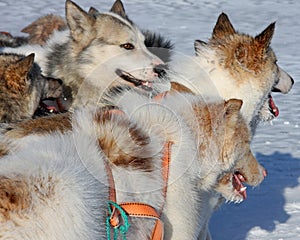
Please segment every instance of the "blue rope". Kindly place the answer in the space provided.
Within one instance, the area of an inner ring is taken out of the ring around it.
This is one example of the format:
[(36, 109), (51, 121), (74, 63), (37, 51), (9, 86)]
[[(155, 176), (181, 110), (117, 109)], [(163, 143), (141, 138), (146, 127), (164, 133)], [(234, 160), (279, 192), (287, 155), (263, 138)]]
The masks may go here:
[(121, 206), (116, 203), (112, 201), (108, 201), (108, 207), (109, 215), (106, 219), (106, 223), (107, 239), (110, 240), (111, 240), (111, 233), (110, 229), (111, 227), (110, 220), (112, 213), (112, 211), (111, 206), (115, 207), (120, 213), (123, 221), (123, 225), (119, 225), (119, 226), (113, 228), (114, 230), (114, 236), (113, 240), (117, 240), (119, 231), (123, 240), (126, 240), (126, 234), (128, 231), (130, 226), (127, 213), (124, 210)]

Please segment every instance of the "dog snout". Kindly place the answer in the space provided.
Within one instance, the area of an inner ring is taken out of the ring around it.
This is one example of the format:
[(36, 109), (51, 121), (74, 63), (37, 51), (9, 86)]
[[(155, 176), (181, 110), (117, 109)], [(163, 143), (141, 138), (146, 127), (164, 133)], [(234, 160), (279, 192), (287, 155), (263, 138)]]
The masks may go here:
[(168, 70), (168, 66), (165, 64), (160, 64), (154, 67), (154, 71), (158, 76), (159, 77), (161, 78), (166, 76), (167, 72), (166, 71)]

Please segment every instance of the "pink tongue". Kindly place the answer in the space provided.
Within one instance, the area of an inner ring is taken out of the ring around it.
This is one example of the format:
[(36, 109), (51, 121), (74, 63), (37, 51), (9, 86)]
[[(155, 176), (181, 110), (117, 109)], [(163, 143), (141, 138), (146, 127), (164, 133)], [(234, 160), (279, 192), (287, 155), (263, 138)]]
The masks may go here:
[(271, 109), (274, 116), (277, 117), (279, 114), (279, 110), (277, 106), (276, 106), (274, 101), (273, 100), (272, 96), (270, 94), (269, 99), (269, 105)]
[(241, 180), (244, 181), (244, 179), (242, 175), (238, 174), (234, 174), (233, 177), (233, 185), (235, 189), (238, 193), (242, 195), (243, 199), (246, 199), (247, 195), (246, 193), (246, 189), (242, 183)]

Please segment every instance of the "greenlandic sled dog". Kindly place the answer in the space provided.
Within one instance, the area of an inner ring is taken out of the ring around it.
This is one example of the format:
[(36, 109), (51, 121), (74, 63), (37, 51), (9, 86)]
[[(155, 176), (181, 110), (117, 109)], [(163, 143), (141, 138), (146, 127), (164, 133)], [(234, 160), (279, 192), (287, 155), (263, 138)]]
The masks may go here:
[[(160, 102), (152, 101), (136, 90), (122, 92), (122, 96), (117, 97), (122, 100), (117, 111), (104, 109), (78, 109), (73, 113), (68, 113), (31, 120), (20, 123), (19, 127), (8, 131), (1, 137), (0, 186), (0, 235), (9, 238), (22, 239), (103, 239), (107, 236), (105, 223), (108, 194), (107, 174), (104, 161), (108, 161), (113, 174), (118, 202), (136, 201), (149, 204), (158, 210), (162, 210), (161, 217), (164, 223), (164, 239), (196, 239), (204, 223), (202, 216), (209, 203), (200, 198), (199, 191), (210, 191), (217, 181), (219, 175), (225, 172), (235, 172), (234, 166), (240, 159), (254, 157), (251, 152), (249, 143), (251, 138), (250, 129), (240, 113), (242, 101), (234, 99), (205, 102), (201, 97), (188, 94), (178, 94), (168, 96)], [(154, 223), (152, 219), (129, 218), (131, 226), (127, 233), (128, 239), (149, 239)], [(166, 197), (163, 196), (163, 188), (161, 159), (167, 141), (171, 141), (168, 185)], [(34, 122), (42, 124), (44, 131), (39, 132), (28, 126), (24, 127), (27, 123), (32, 126)], [(55, 122), (54, 118), (59, 118), (60, 124), (45, 124), (45, 122)]]
[(164, 63), (158, 57), (153, 54), (146, 48), (144, 36), (136, 25), (124, 18), (126, 14), (121, 1), (117, 0), (110, 12), (102, 13), (95, 11), (86, 12), (77, 5), (71, 1), (66, 0), (66, 21), (68, 26), (68, 30), (55, 32), (45, 46), (33, 45), (29, 45), (18, 48), (4, 48), (3, 51), (8, 52), (35, 52), (37, 57), (37, 61), (46, 75), (62, 79), (64, 83), (64, 97), (61, 97), (67, 111), (70, 107), (70, 103), (73, 109), (78, 106), (94, 105), (98, 101), (105, 90), (111, 86), (122, 84), (126, 84), (138, 87), (147, 91), (151, 91), (158, 74), (155, 68)]
[(34, 62), (34, 53), (27, 56), (16, 54), (10, 54), (0, 53), (0, 123), (10, 123), (19, 121), (33, 117), (40, 103), (43, 99), (54, 98), (60, 98), (63, 89), (61, 80), (52, 78), (44, 77), (41, 73), (40, 67)]
[[(241, 109), (241, 113), (251, 128), (252, 136), (254, 135), (259, 122), (264, 121), (269, 121), (278, 116), (279, 110), (275, 104), (270, 92), (275, 92), (288, 93), (292, 87), (294, 81), (286, 72), (277, 65), (277, 60), (275, 54), (270, 46), (275, 27), (275, 23), (270, 24), (267, 28), (255, 37), (236, 31), (225, 13), (221, 13), (213, 30), (212, 37), (206, 42), (199, 40), (195, 40), (195, 46), (196, 56), (190, 61), (182, 67), (182, 61), (180, 68), (187, 71), (187, 74), (182, 77), (175, 76), (171, 78), (176, 89), (180, 91), (189, 91), (195, 94), (199, 94), (206, 98), (210, 96), (218, 95), (225, 99), (235, 98), (243, 100), (243, 105)], [(219, 185), (215, 188), (219, 193), (215, 195), (210, 192), (211, 213), (207, 213), (207, 222), (213, 211), (220, 203), (218, 196), (220, 192), (227, 200), (240, 201), (245, 197), (235, 188), (242, 189), (239, 180), (253, 186), (257, 186), (264, 178), (267, 173), (261, 165), (252, 159), (249, 163), (244, 162), (248, 167), (245, 173), (242, 167), (235, 175), (226, 174), (219, 179)], [(199, 239), (210, 239), (207, 227), (201, 231)], [(256, 177), (254, 178), (243, 176), (246, 172)], [(237, 164), (236, 169), (240, 169)]]
[[(276, 106), (270, 92), (275, 92), (288, 93), (293, 85), (294, 81), (283, 69), (278, 66), (276, 57), (274, 52), (270, 46), (275, 27), (275, 23), (270, 24), (267, 28), (255, 37), (236, 31), (225, 13), (221, 13), (213, 30), (212, 37), (206, 42), (199, 40), (195, 40), (195, 47), (196, 55), (192, 60), (183, 65), (181, 60), (180, 73), (184, 77), (171, 77), (172, 81), (180, 83), (187, 87), (196, 94), (211, 95), (217, 94), (225, 99), (235, 98), (243, 100), (242, 113), (246, 120), (250, 123), (253, 134), (259, 121), (264, 121), (271, 120), (279, 114), (279, 110)], [(176, 72), (176, 62), (174, 68)], [(186, 70), (186, 75), (182, 72)], [(191, 62), (195, 63), (190, 66)]]

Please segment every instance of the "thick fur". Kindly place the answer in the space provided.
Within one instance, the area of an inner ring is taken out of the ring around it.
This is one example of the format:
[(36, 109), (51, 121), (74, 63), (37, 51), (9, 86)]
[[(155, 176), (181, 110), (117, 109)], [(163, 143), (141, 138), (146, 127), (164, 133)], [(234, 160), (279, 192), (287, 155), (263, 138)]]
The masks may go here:
[[(166, 140), (171, 139), (174, 141), (174, 153), (176, 157), (171, 161), (175, 163), (174, 169), (176, 175), (171, 175), (168, 189), (166, 207), (163, 217), (166, 227), (166, 239), (196, 239), (200, 231), (206, 224), (206, 214), (209, 203), (205, 193), (212, 191), (212, 187), (216, 184), (216, 178), (214, 178), (225, 171), (220, 169), (221, 165), (228, 159), (235, 158), (235, 163), (243, 158), (248, 158), (250, 150), (249, 145), (250, 133), (246, 123), (241, 124), (242, 117), (234, 114), (238, 112), (241, 106), (241, 101), (237, 100), (231, 100), (224, 105), (224, 101), (215, 99), (208, 102), (203, 101), (201, 96), (194, 96), (190, 94), (174, 94), (161, 99), (161, 105), (154, 103), (150, 104), (130, 93), (128, 96), (116, 98), (117, 105), (130, 116), (134, 119), (139, 119), (143, 124), (143, 129), (154, 129), (158, 128), (158, 133), (163, 135)], [(189, 155), (194, 151), (191, 142), (184, 158), (176, 155), (184, 150), (186, 141), (183, 135), (189, 131), (192, 133), (197, 142), (196, 151), (199, 155), (194, 157), (195, 163), (192, 159), (189, 165), (186, 161), (190, 161)], [(176, 166), (177, 161), (184, 162), (182, 167)], [(173, 134), (177, 134), (175, 139), (183, 139), (179, 142), (173, 138)], [(177, 205), (177, 211), (170, 206)], [(169, 120), (164, 119), (166, 115), (171, 117)], [(190, 184), (196, 181), (197, 187)], [(202, 171), (194, 175), (193, 171), (198, 171)], [(190, 130), (184, 128), (186, 123)], [(177, 124), (174, 125), (174, 120), (171, 119), (176, 119)], [(229, 168), (234, 173), (233, 166)], [(185, 179), (185, 176), (189, 176), (189, 180)], [(180, 151), (175, 149), (180, 146)], [(197, 157), (201, 164), (197, 163)], [(233, 140), (236, 144), (231, 145)], [(189, 224), (182, 224), (187, 221)], [(198, 176), (195, 180), (193, 176)], [(227, 119), (228, 115), (232, 116)], [(182, 116), (183, 122), (180, 121)], [(187, 202), (188, 206), (184, 203)]]
[(25, 37), (16, 37), (11, 35), (10, 33), (6, 32), (0, 32), (0, 49), (4, 47), (13, 47), (11, 48), (19, 47), (23, 45), (28, 44), (28, 39)]
[[(193, 60), (184, 65), (181, 60), (180, 70), (186, 69), (187, 73), (183, 78), (174, 77), (171, 81), (177, 81), (188, 87), (196, 93), (204, 95), (218, 94), (225, 99), (235, 98), (243, 100), (242, 113), (251, 126), (253, 134), (259, 121), (273, 119), (274, 115), (269, 106), (269, 96), (272, 90), (279, 92), (286, 93), (290, 90), (293, 84), (293, 79), (276, 64), (276, 57), (270, 46), (275, 27), (275, 23), (270, 24), (264, 31), (255, 37), (250, 36), (236, 31), (233, 27), (226, 14), (222, 13), (219, 17), (217, 22), (214, 28), (212, 36), (207, 43), (199, 40), (195, 41), (195, 45), (196, 55)], [(271, 110), (269, 112), (263, 111), (259, 112), (263, 107)], [(193, 66), (188, 66), (193, 63)]]
[(0, 175), (0, 234), (1, 238), (16, 239), (105, 239), (105, 226), (104, 221), (106, 212), (106, 203), (101, 200), (107, 199), (105, 172), (103, 159), (95, 139), (81, 132), (79, 136), (75, 131), (70, 134), (56, 134), (38, 137), (31, 137), (28, 144), (35, 147), (18, 148), (13, 154), (2, 157)]
[(45, 45), (48, 40), (55, 30), (56, 31), (62, 31), (66, 29), (67, 29), (67, 25), (65, 21), (62, 17), (53, 14), (49, 14), (39, 18), (21, 30), (21, 32), (29, 34), (28, 39), (28, 43), (31, 44)]
[(139, 80), (139, 84), (141, 87), (145, 84), (155, 81), (158, 75), (154, 68), (164, 63), (159, 58), (151, 53), (145, 46), (145, 39), (143, 35), (137, 27), (123, 17), (126, 13), (121, 2), (117, 0), (109, 13), (98, 13), (94, 11), (88, 13), (72, 2), (68, 0), (66, 2), (66, 21), (68, 26), (68, 30), (55, 32), (44, 47), (33, 45), (24, 46), (17, 49), (4, 49), (5, 52), (16, 51), (33, 51), (37, 54), (37, 59), (44, 73), (49, 76), (61, 78), (64, 82), (64, 97), (62, 97), (62, 102), (66, 101), (65, 108), (69, 109), (70, 101), (72, 104), (72, 108), (89, 105), (95, 105), (107, 88), (120, 84), (125, 84), (134, 85), (121, 77), (120, 72), (125, 71), (129, 73)]
[[(115, 180), (118, 202), (135, 201), (147, 203), (159, 210), (163, 208), (162, 218), (165, 224), (165, 239), (196, 239), (205, 222), (202, 217), (209, 203), (200, 198), (202, 192), (211, 190), (222, 172), (234, 171), (236, 162), (251, 154), (249, 145), (250, 131), (240, 112), (242, 101), (233, 99), (228, 101), (220, 100), (205, 102), (199, 97), (188, 94), (179, 94), (162, 99), (160, 103), (152, 101), (136, 92), (126, 92), (118, 97), (120, 110), (77, 110), (73, 115), (65, 115), (66, 132), (58, 128), (50, 130), (44, 125), (44, 131), (37, 134), (30, 130), (25, 134), (20, 134), (21, 129), (30, 129), (29, 125), (41, 119), (28, 120), (25, 125), (6, 132), (4, 139), (9, 138), (11, 143), (7, 144), (2, 138), (3, 145), (14, 149), (14, 153), (6, 152), (0, 161), (1, 169), (0, 185), (5, 185), (2, 191), (1, 218), (1, 235), (17, 239), (61, 239), (61, 235), (68, 239), (74, 239), (74, 234), (78, 234), (77, 239), (105, 238), (104, 220), (105, 204), (108, 198), (105, 188), (102, 188), (106, 178), (103, 160), (108, 157)], [(130, 218), (131, 227), (127, 235), (128, 239), (149, 239), (153, 225), (152, 220)], [(172, 141), (170, 168), (167, 195), (164, 204), (161, 166), (161, 159), (164, 150), (163, 146), (168, 141)], [(18, 201), (13, 204), (10, 195), (20, 191), (10, 186), (21, 186), (24, 190), (19, 194)], [(53, 124), (58, 116), (45, 117)], [(99, 181), (92, 180), (89, 170), (96, 176)], [(85, 181), (89, 182), (89, 187), (79, 188)], [(79, 217), (72, 220), (68, 217), (74, 213)], [(40, 184), (41, 178), (48, 183)], [(36, 191), (31, 190), (33, 186), (38, 186)], [(11, 131), (18, 134), (7, 135)], [(48, 216), (49, 211), (56, 215)], [(98, 208), (96, 212), (89, 209)], [(38, 195), (41, 190), (44, 195)], [(90, 214), (97, 214), (98, 218)], [(82, 169), (83, 164), (87, 169)]]
[(47, 78), (41, 75), (40, 67), (34, 62), (34, 53), (26, 57), (22, 55), (12, 54), (0, 54), (0, 122), (14, 122), (33, 117), (34, 114), (41, 100), (48, 98), (58, 98), (62, 93), (62, 82), (57, 79)]
[[(180, 77), (176, 76), (171, 79), (187, 88), (195, 94), (201, 95), (204, 99), (217, 95), (224, 99), (236, 98), (243, 100), (243, 104), (241, 112), (246, 121), (249, 125), (253, 136), (257, 126), (260, 121), (270, 120), (278, 115), (278, 109), (271, 106), (271, 91), (286, 93), (290, 90), (294, 82), (292, 78), (277, 65), (276, 61), (276, 57), (270, 46), (271, 41), (274, 31), (275, 23), (270, 24), (264, 31), (255, 37), (240, 33), (235, 30), (226, 14), (222, 13), (219, 17), (213, 31), (212, 36), (207, 43), (199, 40), (195, 41), (196, 56), (186, 64), (179, 62), (180, 68), (185, 70), (187, 74)], [(218, 193), (208, 193), (209, 196), (201, 196), (211, 203), (206, 213), (207, 219), (207, 225), (211, 214), (220, 203), (219, 194), (220, 194), (228, 200), (238, 201), (242, 198), (236, 193), (232, 183), (232, 174), (222, 176), (219, 180), (219, 184), (216, 188)], [(265, 172), (264, 168), (254, 159), (250, 158), (244, 159), (237, 163), (244, 174), (249, 175), (244, 177), (248, 184), (255, 186), (259, 184), (264, 178)], [(202, 229), (198, 239), (211, 239), (207, 227)]]

